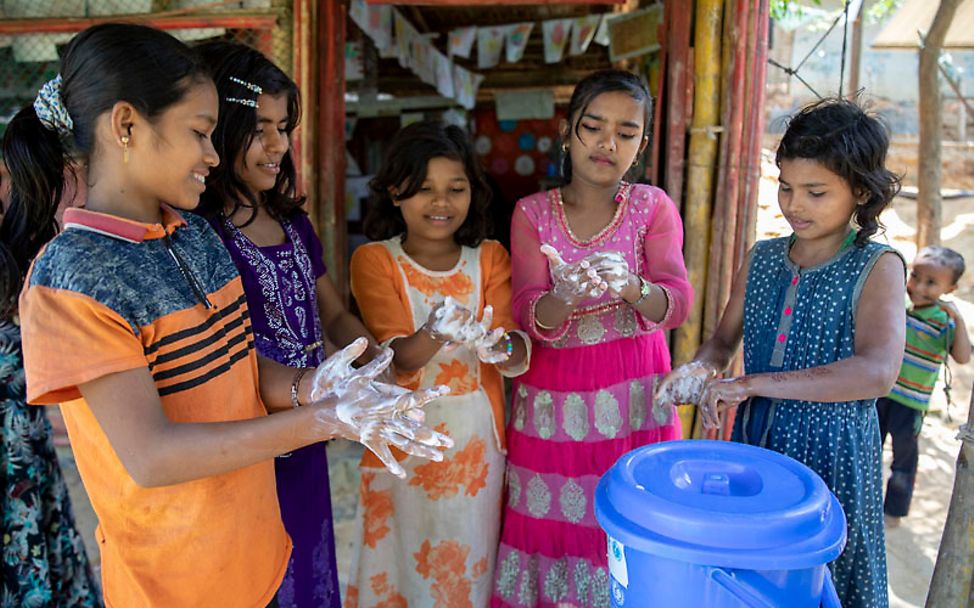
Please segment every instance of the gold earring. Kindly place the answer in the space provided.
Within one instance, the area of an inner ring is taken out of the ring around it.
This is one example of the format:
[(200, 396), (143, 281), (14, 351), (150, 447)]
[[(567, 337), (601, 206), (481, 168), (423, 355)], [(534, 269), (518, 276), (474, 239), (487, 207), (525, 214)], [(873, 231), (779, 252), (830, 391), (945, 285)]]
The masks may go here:
[(569, 150), (569, 147), (568, 142), (563, 142), (562, 146), (561, 147), (563, 153), (567, 154)]
[(121, 142), (123, 146), (123, 163), (126, 164), (129, 162), (129, 149), (130, 135), (123, 135), (121, 138)]

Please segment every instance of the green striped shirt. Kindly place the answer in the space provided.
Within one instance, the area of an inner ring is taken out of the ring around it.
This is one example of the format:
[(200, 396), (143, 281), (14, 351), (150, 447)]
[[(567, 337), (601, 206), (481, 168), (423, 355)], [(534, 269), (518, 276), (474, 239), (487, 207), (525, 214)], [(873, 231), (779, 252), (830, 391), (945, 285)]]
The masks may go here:
[(904, 358), (898, 378), (888, 398), (911, 408), (926, 411), (939, 374), (941, 365), (945, 360), (953, 343), (955, 328), (955, 323), (937, 304), (907, 311), (906, 341)]

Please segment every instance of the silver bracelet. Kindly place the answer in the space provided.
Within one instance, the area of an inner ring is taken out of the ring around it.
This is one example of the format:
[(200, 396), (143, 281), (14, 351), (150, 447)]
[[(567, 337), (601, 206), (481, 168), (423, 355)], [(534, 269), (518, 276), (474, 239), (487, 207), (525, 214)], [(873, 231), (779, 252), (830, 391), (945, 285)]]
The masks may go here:
[(306, 373), (307, 374), (312, 368), (301, 368), (296, 372), (291, 385), (290, 391), (290, 395), (292, 408), (297, 409), (302, 405), (299, 400), (298, 396), (300, 383)]

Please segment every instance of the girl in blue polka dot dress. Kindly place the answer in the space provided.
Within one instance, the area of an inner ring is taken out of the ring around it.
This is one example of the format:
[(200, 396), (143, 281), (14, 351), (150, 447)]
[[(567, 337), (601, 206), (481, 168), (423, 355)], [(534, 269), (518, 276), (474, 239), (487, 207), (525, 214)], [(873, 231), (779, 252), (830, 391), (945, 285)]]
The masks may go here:
[[(882, 509), (881, 448), (875, 400), (888, 393), (896, 378), (904, 345), (905, 264), (898, 252), (870, 239), (880, 227), (878, 218), (898, 190), (898, 179), (884, 167), (889, 137), (882, 123), (852, 102), (832, 98), (803, 109), (791, 121), (777, 151), (776, 162), (780, 170), (778, 198), (782, 213), (794, 231), (790, 236), (756, 243), (738, 274), (730, 299), (714, 336), (702, 345), (693, 361), (673, 372), (658, 388), (658, 399), (698, 404), (706, 427), (716, 427), (723, 410), (739, 405), (733, 432), (734, 440), (771, 449), (797, 459), (819, 474), (839, 500), (848, 520), (848, 540), (844, 552), (830, 567), (843, 608), (888, 607), (886, 559)], [(727, 367), (743, 338), (745, 375), (717, 379)]]

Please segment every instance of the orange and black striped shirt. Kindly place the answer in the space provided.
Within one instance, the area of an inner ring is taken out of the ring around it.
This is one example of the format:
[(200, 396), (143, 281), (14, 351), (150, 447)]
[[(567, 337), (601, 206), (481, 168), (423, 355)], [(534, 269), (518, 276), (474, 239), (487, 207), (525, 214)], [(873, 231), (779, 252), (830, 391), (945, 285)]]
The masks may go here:
[(98, 528), (105, 599), (108, 606), (220, 606), (262, 607), (271, 601), (283, 576), (291, 544), (281, 522), (271, 461), (212, 477), (159, 488), (142, 488), (129, 476), (80, 393), (79, 386), (109, 374), (144, 367), (152, 373), (166, 415), (174, 422), (211, 422), (247, 419), (267, 415), (259, 394), (256, 357), (245, 296), (239, 276), (225, 248), (205, 220), (164, 207), (162, 224), (143, 224), (78, 208), (65, 212), (65, 228), (35, 260), (20, 301), (28, 401), (37, 404), (61, 404), (79, 471), (100, 523)]

